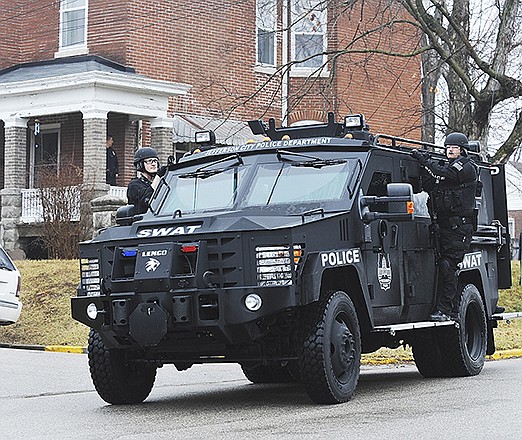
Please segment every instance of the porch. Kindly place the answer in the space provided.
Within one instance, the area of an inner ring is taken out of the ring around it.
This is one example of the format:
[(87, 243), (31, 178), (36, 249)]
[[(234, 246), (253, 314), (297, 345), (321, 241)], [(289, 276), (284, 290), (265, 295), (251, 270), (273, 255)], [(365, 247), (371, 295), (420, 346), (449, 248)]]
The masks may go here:
[[(135, 174), (132, 160), (135, 150), (141, 146), (153, 144), (161, 160), (165, 161), (172, 152), (172, 139), (173, 119), (169, 114), (169, 98), (187, 93), (190, 86), (151, 78), (136, 74), (133, 69), (96, 56), (82, 56), (15, 65), (0, 72), (0, 215), (1, 219), (0, 240), (8, 250), (25, 249), (21, 239), (28, 241), (36, 226), (42, 222), (43, 207), (39, 188), (59, 186), (52, 184), (42, 184), (40, 170), (49, 169), (66, 188), (79, 184), (87, 185), (92, 193), (92, 199), (110, 195), (125, 199), (126, 185)], [(110, 187), (106, 184), (106, 140), (108, 133), (115, 138), (115, 148), (120, 160), (120, 171), (116, 186)], [(79, 192), (70, 204), (72, 217), (79, 220)], [(60, 180), (72, 168), (79, 171), (78, 178)]]
[[(26, 224), (39, 223), (43, 221), (43, 206), (41, 198), (41, 193), (39, 189), (21, 189), (21, 210), (20, 223)], [(78, 221), (80, 218), (80, 191), (76, 186), (72, 192), (73, 197), (70, 204), (72, 210), (71, 217), (72, 221)], [(110, 186), (108, 193), (108, 195), (126, 200), (126, 187)]]

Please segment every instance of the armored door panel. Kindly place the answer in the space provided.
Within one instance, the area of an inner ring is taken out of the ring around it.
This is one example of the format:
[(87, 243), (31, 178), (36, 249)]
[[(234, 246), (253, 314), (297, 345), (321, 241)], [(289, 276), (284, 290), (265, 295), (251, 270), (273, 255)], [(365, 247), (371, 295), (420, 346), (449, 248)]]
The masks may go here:
[[(395, 321), (399, 318), (401, 310), (401, 304), (402, 260), (403, 256), (400, 250), (400, 244), (402, 240), (402, 229), (400, 223), (383, 220), (378, 220), (364, 226), (364, 239), (363, 252), (370, 295), (376, 323), (383, 323)], [(383, 196), (387, 194), (387, 184), (393, 182), (393, 162), (390, 157), (384, 155), (376, 154), (370, 160), (362, 185), (364, 195), (370, 195)], [(374, 205), (371, 209), (382, 212), (386, 212), (387, 207)]]
[[(428, 194), (422, 190), (419, 181), (420, 166), (417, 161), (401, 159), (399, 168), (403, 181), (411, 183), (414, 189), (414, 220), (402, 224), (403, 233), (402, 238), (404, 285), (404, 294), (403, 301), (404, 305), (403, 318), (409, 320), (425, 319), (425, 316), (416, 316), (417, 313), (431, 309), (436, 293), (436, 261), (434, 241), (431, 235), (431, 221), (428, 208)], [(427, 305), (423, 308), (411, 309), (411, 307), (420, 305)]]

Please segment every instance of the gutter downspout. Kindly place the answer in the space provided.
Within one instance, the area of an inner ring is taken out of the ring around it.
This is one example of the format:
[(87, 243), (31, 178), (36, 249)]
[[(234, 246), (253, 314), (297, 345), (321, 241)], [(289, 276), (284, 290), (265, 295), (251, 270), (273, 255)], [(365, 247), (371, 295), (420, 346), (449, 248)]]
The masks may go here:
[(282, 68), (281, 91), (281, 126), (286, 126), (288, 122), (288, 101), (289, 77), (290, 69), (288, 65), (289, 56), (288, 51), (288, 46), (290, 29), (288, 28), (289, 0), (283, 0), (282, 3)]

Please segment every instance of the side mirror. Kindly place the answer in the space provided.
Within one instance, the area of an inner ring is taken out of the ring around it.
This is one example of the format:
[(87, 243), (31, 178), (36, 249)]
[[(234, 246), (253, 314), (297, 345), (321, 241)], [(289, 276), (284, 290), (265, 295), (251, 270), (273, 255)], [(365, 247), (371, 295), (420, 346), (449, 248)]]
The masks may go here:
[(116, 212), (115, 220), (117, 225), (124, 226), (128, 226), (132, 224), (136, 213), (136, 209), (134, 205), (126, 205), (118, 208)]
[[(387, 185), (387, 196), (364, 196), (361, 190), (359, 198), (359, 206), (360, 216), (363, 222), (368, 223), (376, 220), (383, 219), (393, 221), (408, 221), (414, 219), (413, 190), (412, 185), (408, 183), (391, 183)], [(370, 206), (383, 203), (387, 204), (388, 208), (387, 212), (370, 211)]]

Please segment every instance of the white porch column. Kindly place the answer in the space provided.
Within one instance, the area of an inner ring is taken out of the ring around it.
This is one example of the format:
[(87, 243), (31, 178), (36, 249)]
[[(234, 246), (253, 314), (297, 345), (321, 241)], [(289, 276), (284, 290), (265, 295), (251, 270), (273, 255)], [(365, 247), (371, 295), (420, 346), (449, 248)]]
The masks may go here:
[(4, 189), (0, 190), (1, 218), (3, 229), (3, 237), (0, 237), (3, 241), (4, 247), (8, 250), (18, 249), (19, 245), (18, 241), (19, 237), (18, 226), (22, 211), (21, 189), (26, 187), (27, 171), (27, 118), (13, 117), (0, 117), (5, 122), (5, 142)]
[(160, 165), (166, 165), (168, 156), (173, 154), (173, 125), (174, 119), (165, 117), (163, 118), (154, 118), (150, 119), (151, 127), (151, 146), (157, 151), (160, 161)]

